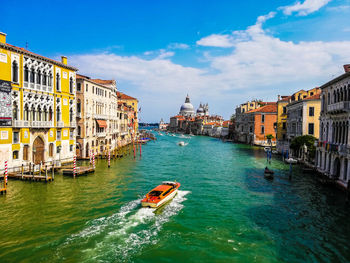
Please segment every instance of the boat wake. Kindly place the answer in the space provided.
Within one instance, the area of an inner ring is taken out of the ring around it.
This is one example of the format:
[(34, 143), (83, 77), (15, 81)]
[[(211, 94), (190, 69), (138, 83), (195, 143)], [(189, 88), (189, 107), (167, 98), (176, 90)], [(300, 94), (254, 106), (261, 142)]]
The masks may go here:
[(129, 259), (133, 255), (141, 250), (145, 245), (157, 243), (157, 236), (163, 225), (167, 222), (185, 206), (181, 203), (186, 200), (185, 196), (191, 192), (187, 191), (179, 191), (173, 200), (163, 207), (160, 211), (155, 213), (153, 209), (147, 208), (140, 208), (140, 203), (141, 199), (135, 200), (128, 203), (121, 208), (119, 212), (108, 217), (104, 217), (90, 221), (87, 227), (78, 233), (70, 236), (59, 250), (64, 250), (76, 246), (82, 247), (82, 254), (83, 261), (111, 261), (111, 259), (122, 261)]
[(181, 141), (177, 143), (177, 145), (182, 146), (186, 146), (189, 144), (182, 141)]

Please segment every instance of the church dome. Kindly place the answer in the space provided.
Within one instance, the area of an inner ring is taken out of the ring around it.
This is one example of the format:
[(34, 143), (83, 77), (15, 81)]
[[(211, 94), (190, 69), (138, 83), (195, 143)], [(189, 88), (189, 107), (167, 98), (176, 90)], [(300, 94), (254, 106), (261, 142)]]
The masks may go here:
[(187, 96), (185, 102), (186, 103), (183, 103), (180, 109), (180, 115), (187, 116), (193, 116), (195, 113), (193, 105), (190, 103), (190, 99), (188, 95)]

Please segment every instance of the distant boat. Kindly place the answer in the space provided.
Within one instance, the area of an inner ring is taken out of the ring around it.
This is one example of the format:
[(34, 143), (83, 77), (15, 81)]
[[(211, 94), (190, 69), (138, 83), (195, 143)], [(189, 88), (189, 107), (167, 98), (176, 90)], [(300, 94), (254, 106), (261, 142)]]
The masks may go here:
[(185, 146), (186, 145), (185, 142), (181, 141), (177, 144), (180, 146)]

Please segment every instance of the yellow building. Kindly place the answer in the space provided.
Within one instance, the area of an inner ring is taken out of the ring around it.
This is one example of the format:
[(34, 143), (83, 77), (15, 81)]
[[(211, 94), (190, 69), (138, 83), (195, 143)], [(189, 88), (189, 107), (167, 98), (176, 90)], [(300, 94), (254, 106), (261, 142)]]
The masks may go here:
[(131, 111), (129, 111), (128, 118), (130, 122), (129, 124), (135, 134), (135, 136), (138, 132), (138, 108), (138, 100), (135, 98), (127, 95), (120, 92), (118, 92), (118, 102), (124, 103), (129, 107)]
[(63, 56), (61, 62), (56, 61), (36, 54), (24, 49), (6, 43), (6, 34), (0, 32), (0, 96), (4, 98), (0, 103), (0, 168), (4, 167), (4, 160), (9, 161), (9, 167), (14, 167), (29, 163), (46, 163), (51, 164), (54, 160), (57, 164), (71, 161), (75, 153), (75, 103), (75, 96), (76, 68), (67, 65), (67, 58)]

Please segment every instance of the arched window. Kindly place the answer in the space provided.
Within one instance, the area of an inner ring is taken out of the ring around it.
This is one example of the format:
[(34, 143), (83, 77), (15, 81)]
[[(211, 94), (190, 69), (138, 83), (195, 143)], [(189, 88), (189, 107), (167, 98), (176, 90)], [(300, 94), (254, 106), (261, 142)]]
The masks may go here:
[(60, 121), (61, 114), (60, 109), (60, 107), (57, 107), (56, 116), (56, 120), (57, 122)]
[(328, 94), (327, 101), (328, 106), (330, 103), (330, 93), (328, 91), (327, 96)]
[(36, 119), (36, 110), (34, 106), (34, 104), (31, 109), (31, 113), (32, 121), (35, 121)]
[(44, 106), (43, 113), (43, 120), (45, 121), (49, 120), (48, 119), (47, 113), (48, 114), (46, 106)]
[(35, 72), (34, 68), (32, 68), (30, 74), (30, 82), (33, 83), (35, 82)]
[(52, 84), (52, 75), (53, 74), (49, 73), (48, 78), (48, 86), (50, 86), (51, 88)]
[(70, 89), (70, 93), (73, 93), (73, 79), (71, 76), (69, 84)]
[(17, 150), (15, 151), (13, 151), (13, 159), (16, 160), (19, 158), (19, 151)]
[(43, 72), (42, 80), (42, 84), (45, 85), (47, 85), (47, 77), (46, 72)]
[(42, 120), (42, 110), (40, 106), (38, 106), (37, 116), (37, 120), (40, 121)]
[(14, 102), (13, 105), (13, 118), (14, 120), (18, 120), (18, 109), (17, 102)]
[(70, 122), (74, 121), (73, 120), (73, 108), (70, 108), (69, 115)]
[(28, 121), (29, 119), (29, 109), (28, 104), (25, 104), (24, 109), (24, 120)]
[(81, 102), (79, 98), (77, 101), (77, 113), (81, 113)]
[(37, 83), (40, 84), (41, 84), (41, 73), (39, 70), (37, 73)]
[(53, 112), (51, 107), (50, 106), (49, 111), (48, 120), (51, 121), (52, 121), (53, 116)]
[(16, 60), (14, 60), (12, 64), (12, 81), (16, 83), (18, 82), (18, 64)]
[(94, 141), (92, 141), (92, 147), (94, 147)]
[(27, 82), (29, 81), (29, 70), (27, 66), (25, 66), (24, 69), (24, 81)]
[(79, 126), (78, 125), (77, 130), (78, 136), (82, 135), (81, 134), (81, 127)]
[(56, 90), (59, 91), (60, 91), (60, 76), (58, 72), (56, 75)]

